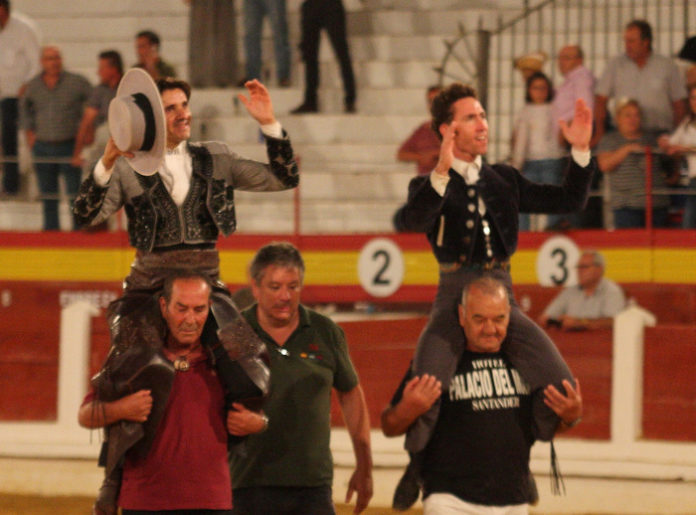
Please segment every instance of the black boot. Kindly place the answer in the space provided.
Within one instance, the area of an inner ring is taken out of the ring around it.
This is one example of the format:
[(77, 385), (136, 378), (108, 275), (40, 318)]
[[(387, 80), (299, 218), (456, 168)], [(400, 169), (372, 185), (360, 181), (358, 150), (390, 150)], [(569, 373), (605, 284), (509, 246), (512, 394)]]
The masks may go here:
[(120, 489), (122, 476), (122, 465), (114, 468), (110, 475), (106, 476), (100, 488), (96, 499), (92, 509), (92, 515), (117, 515), (118, 509), (117, 502), (118, 494)]
[(399, 481), (395, 490), (392, 503), (392, 509), (399, 511), (407, 511), (418, 499), (422, 489), (422, 478), (421, 474), (423, 457), (423, 451), (416, 453), (409, 453), (410, 460), (401, 479)]
[(290, 114), (297, 114), (318, 113), (319, 111), (318, 106), (316, 102), (310, 102), (306, 101), (294, 109), (290, 111)]

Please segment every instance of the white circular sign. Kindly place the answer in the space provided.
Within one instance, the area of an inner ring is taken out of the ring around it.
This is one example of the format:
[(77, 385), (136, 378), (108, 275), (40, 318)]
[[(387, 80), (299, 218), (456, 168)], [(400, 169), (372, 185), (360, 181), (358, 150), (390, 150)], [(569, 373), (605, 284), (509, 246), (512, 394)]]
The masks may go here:
[(358, 263), (358, 271), (360, 283), (366, 292), (375, 297), (386, 297), (394, 293), (401, 286), (404, 275), (404, 262), (401, 250), (392, 240), (385, 238), (375, 238), (366, 243), (360, 253)]
[(577, 284), (577, 276), (575, 266), (579, 258), (580, 252), (577, 246), (573, 240), (565, 236), (553, 236), (545, 241), (540, 248), (537, 256), (536, 267), (538, 282), (543, 286), (572, 286)]

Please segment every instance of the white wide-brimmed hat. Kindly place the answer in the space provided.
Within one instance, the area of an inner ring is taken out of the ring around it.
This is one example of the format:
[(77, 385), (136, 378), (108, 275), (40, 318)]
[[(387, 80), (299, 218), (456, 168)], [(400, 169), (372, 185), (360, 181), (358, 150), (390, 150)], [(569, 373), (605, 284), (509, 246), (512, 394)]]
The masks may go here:
[(140, 68), (133, 68), (124, 75), (120, 83), (115, 97), (110, 103), (108, 113), (108, 124), (111, 135), (117, 148), (123, 152), (132, 152), (134, 157), (126, 159), (135, 171), (143, 175), (154, 175), (163, 162), (165, 154), (166, 134), (165, 116), (160, 94), (155, 83), (149, 74)]

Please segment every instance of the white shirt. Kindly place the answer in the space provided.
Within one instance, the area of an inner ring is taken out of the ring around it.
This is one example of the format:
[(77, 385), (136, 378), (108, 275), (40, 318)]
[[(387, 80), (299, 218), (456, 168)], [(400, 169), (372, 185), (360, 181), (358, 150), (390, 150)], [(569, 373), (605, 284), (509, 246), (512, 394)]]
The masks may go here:
[[(674, 145), (679, 145), (696, 148), (696, 124), (690, 122), (688, 115), (681, 123), (673, 134), (669, 138), (669, 142)], [(688, 173), (688, 177), (692, 179), (696, 178), (696, 152), (689, 152), (685, 154), (686, 162), (687, 160)]]
[[(475, 185), (479, 178), (482, 164), (482, 157), (477, 155), (473, 162), (467, 162), (454, 157), (450, 168), (456, 171), (459, 175), (463, 177), (467, 185)], [(432, 171), (430, 177), (431, 185), (440, 196), (444, 196), (447, 185), (450, 179), (449, 175), (445, 176)], [(485, 204), (479, 195), (478, 206), (478, 210), (481, 215), (485, 215), (486, 211)]]
[(22, 15), (12, 12), (5, 27), (0, 30), (0, 98), (15, 98), (23, 85), (40, 72), (40, 44), (38, 31), (33, 23)]
[[(181, 206), (185, 200), (190, 187), (192, 172), (192, 159), (187, 147), (187, 141), (182, 141), (176, 148), (166, 150), (164, 163), (157, 172), (176, 205)], [(100, 158), (95, 167), (93, 173), (95, 181), (99, 186), (105, 187), (110, 179), (113, 168), (107, 171)], [(273, 124), (262, 125), (261, 129), (264, 135), (275, 138), (281, 138), (283, 133), (281, 123), (277, 121)]]

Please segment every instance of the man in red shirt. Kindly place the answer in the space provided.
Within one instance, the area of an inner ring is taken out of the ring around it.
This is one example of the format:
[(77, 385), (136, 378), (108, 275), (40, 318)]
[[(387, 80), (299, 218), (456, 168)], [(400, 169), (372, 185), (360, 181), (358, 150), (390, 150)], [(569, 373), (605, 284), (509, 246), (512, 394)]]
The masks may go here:
[[(167, 400), (162, 401), (149, 389), (141, 389), (111, 402), (101, 402), (90, 393), (80, 409), (78, 418), (81, 425), (88, 428), (103, 427), (125, 420), (146, 423), (161, 407), (158, 402), (164, 402), (164, 408), (149, 449), (143, 452), (134, 447), (126, 453), (118, 502), (124, 515), (163, 513), (183, 510), (188, 514), (203, 513), (230, 514), (232, 503), (227, 453), (228, 434), (243, 436), (263, 430), (267, 424), (264, 414), (251, 411), (236, 402), (226, 414), (223, 389), (208, 358), (207, 352), (200, 339), (210, 308), (211, 285), (205, 276), (189, 272), (173, 275), (165, 281), (163, 294), (159, 301), (161, 313), (167, 328), (167, 336), (160, 354), (160, 370), (168, 368), (174, 374)], [(100, 514), (99, 507), (95, 505), (95, 512)]]

